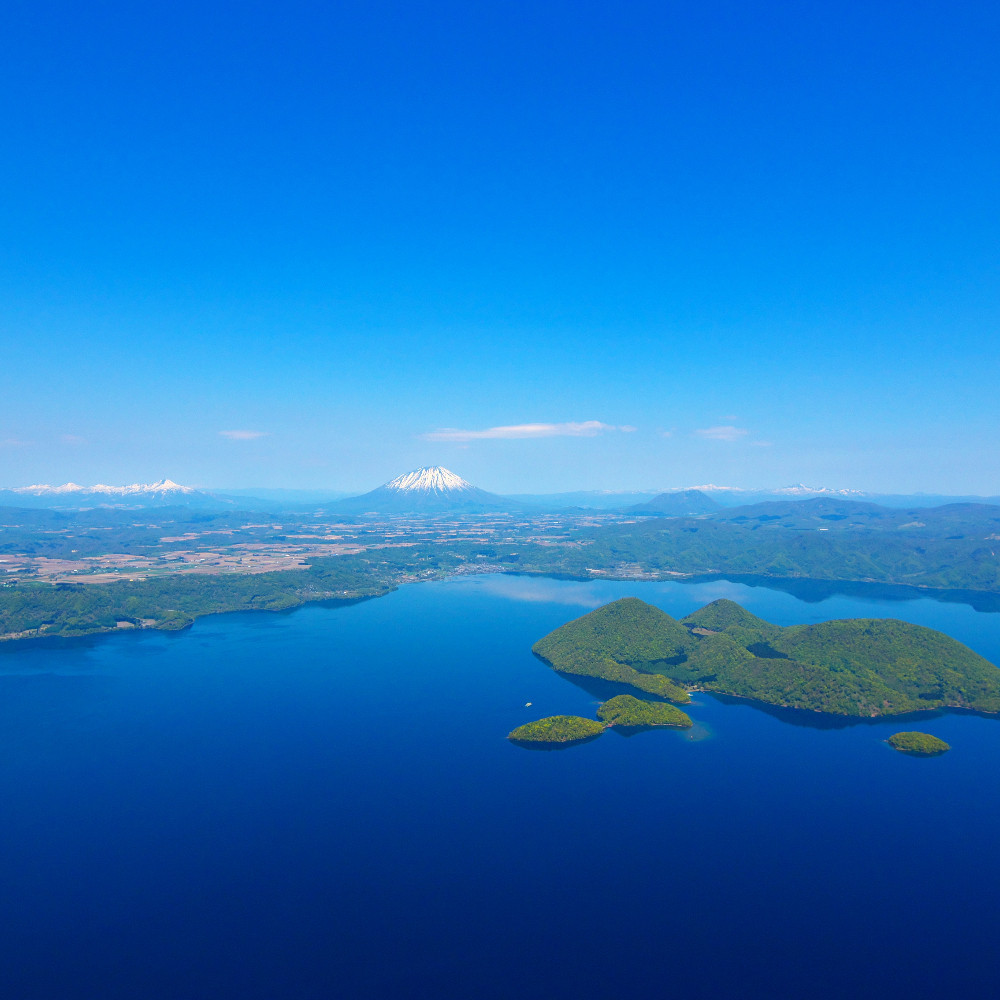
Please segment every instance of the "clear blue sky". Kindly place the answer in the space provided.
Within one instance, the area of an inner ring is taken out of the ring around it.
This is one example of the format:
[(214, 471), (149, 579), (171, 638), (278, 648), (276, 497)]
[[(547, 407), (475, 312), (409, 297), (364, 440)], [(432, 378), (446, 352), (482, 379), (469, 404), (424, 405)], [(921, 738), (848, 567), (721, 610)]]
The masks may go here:
[(467, 3), (31, 3), (6, 5), (0, 64), (3, 137), (0, 173), (0, 484), (171, 479), (214, 487), (283, 486), (364, 489), (420, 464), (443, 464), (488, 489), (504, 491), (664, 487), (713, 482), (751, 487), (797, 482), (878, 490), (1000, 493), (1000, 113), (1000, 6), (994, 3)]

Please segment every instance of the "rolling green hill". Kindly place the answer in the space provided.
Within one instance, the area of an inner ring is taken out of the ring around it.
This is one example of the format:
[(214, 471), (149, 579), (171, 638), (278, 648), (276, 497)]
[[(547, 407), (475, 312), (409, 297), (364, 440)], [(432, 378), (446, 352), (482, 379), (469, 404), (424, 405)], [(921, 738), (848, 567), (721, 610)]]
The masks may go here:
[(687, 703), (691, 699), (684, 689), (671, 681), (665, 668), (671, 660), (676, 665), (686, 660), (690, 634), (677, 621), (658, 609), (638, 599), (626, 599), (614, 602), (551, 633), (533, 646), (534, 653), (561, 672), (596, 677), (625, 684), (644, 692), (678, 703)]
[(795, 518), (766, 514), (742, 520), (711, 517), (644, 518), (638, 522), (598, 527), (580, 534), (581, 547), (547, 554), (546, 570), (581, 576), (610, 575), (627, 578), (646, 574), (658, 578), (701, 575), (748, 576), (877, 583), (1000, 593), (1000, 517), (996, 505), (963, 505), (977, 508), (974, 518), (966, 512), (961, 520), (922, 512), (921, 528), (908, 527), (906, 522), (889, 530), (874, 530), (884, 522), (875, 518), (834, 521), (798, 512)]

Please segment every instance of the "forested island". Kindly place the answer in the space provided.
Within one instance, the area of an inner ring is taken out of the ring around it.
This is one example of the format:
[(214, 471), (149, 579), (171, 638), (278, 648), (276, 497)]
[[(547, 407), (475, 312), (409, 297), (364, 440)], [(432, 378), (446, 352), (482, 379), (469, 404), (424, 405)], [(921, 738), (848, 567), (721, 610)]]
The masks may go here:
[(597, 709), (597, 716), (609, 726), (616, 726), (624, 728), (671, 727), (678, 728), (689, 728), (694, 724), (688, 715), (673, 705), (662, 702), (654, 702), (639, 699), (627, 694), (612, 697)]
[(890, 746), (901, 752), (916, 756), (934, 756), (944, 753), (951, 749), (950, 745), (939, 738), (925, 733), (912, 731), (896, 733), (887, 740)]
[(557, 671), (625, 683), (644, 692), (652, 676), (670, 687), (662, 696), (680, 704), (688, 699), (687, 690), (699, 690), (752, 699), (772, 705), (847, 716), (874, 717), (953, 707), (1000, 713), (1000, 670), (964, 645), (935, 630), (892, 619), (854, 619), (785, 627), (777, 626), (760, 619), (733, 601), (720, 599), (679, 620), (636, 598), (623, 598), (565, 624), (537, 642), (532, 651)]
[(507, 736), (511, 741), (525, 743), (570, 743), (588, 740), (603, 733), (604, 727), (600, 722), (579, 716), (559, 715), (545, 718), (519, 726)]
[(646, 701), (626, 694), (616, 696), (601, 704), (597, 710), (599, 721), (577, 716), (558, 715), (545, 718), (518, 727), (508, 734), (508, 739), (516, 743), (569, 743), (587, 741), (601, 734), (606, 728), (641, 729), (661, 727), (680, 728), (690, 728), (693, 724), (691, 719), (682, 711), (670, 704)]

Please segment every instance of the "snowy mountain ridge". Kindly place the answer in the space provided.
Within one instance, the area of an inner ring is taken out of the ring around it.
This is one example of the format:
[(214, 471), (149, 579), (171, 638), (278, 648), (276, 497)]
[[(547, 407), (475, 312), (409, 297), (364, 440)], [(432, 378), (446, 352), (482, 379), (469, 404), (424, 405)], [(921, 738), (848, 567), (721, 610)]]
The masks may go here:
[(779, 495), (796, 496), (827, 496), (858, 497), (867, 495), (865, 491), (853, 489), (835, 489), (827, 487), (809, 487), (801, 483), (776, 489), (771, 492)]
[(692, 490), (697, 490), (706, 493), (725, 493), (754, 495), (759, 494), (786, 496), (830, 496), (857, 497), (870, 495), (865, 491), (853, 489), (837, 489), (826, 487), (811, 487), (801, 483), (772, 489), (750, 489), (739, 487), (706, 484), (672, 489), (665, 492), (678, 492)]
[(136, 483), (120, 486), (114, 486), (103, 484), (96, 484), (92, 486), (83, 486), (71, 482), (61, 485), (37, 484), (21, 487), (13, 487), (10, 492), (35, 496), (94, 493), (115, 496), (130, 496), (138, 494), (160, 494), (175, 493), (192, 494), (198, 491), (191, 487), (180, 485), (169, 479), (163, 479), (154, 483)]

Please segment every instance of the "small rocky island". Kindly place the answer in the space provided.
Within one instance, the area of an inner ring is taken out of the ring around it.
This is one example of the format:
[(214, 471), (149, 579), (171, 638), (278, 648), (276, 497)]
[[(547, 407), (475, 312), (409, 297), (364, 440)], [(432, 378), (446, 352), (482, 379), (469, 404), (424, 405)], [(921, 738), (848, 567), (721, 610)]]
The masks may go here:
[(932, 735), (920, 732), (913, 731), (911, 732), (899, 732), (890, 737), (887, 741), (894, 749), (907, 754), (918, 756), (935, 756), (946, 752), (952, 748), (948, 743)]
[(876, 717), (953, 707), (1000, 713), (1000, 669), (959, 642), (938, 631), (893, 619), (851, 619), (785, 627), (766, 622), (731, 600), (717, 600), (679, 620), (635, 597), (614, 601), (555, 630), (533, 645), (535, 654), (559, 672), (616, 682), (681, 705), (689, 702), (691, 689), (757, 700), (772, 705), (845, 716)]

